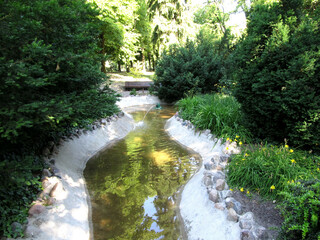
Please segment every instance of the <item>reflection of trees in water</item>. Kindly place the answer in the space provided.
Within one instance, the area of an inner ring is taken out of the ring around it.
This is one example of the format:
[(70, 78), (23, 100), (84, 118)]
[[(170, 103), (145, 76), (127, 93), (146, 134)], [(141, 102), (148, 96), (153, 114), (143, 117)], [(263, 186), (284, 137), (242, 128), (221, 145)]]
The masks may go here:
[[(162, 235), (166, 239), (178, 239), (179, 235), (179, 228), (176, 216), (176, 206), (172, 199), (173, 196), (179, 187), (188, 179), (192, 167), (187, 163), (189, 158), (188, 152), (175, 143), (170, 141), (163, 130), (163, 125), (164, 121), (159, 115), (161, 111), (150, 111), (146, 119), (152, 119), (152, 126), (151, 129), (148, 122), (145, 127), (136, 132), (132, 132), (123, 140), (117, 143), (117, 146), (107, 150), (98, 157), (89, 162), (86, 171), (86, 177), (89, 188), (92, 192), (93, 202), (99, 206), (95, 208), (93, 203), (93, 216), (95, 239), (145, 239), (147, 240), (160, 238)], [(153, 216), (147, 216), (143, 206), (147, 198), (156, 196), (153, 201), (156, 212)], [(167, 161), (156, 162), (153, 155), (154, 151), (159, 152), (164, 152), (170, 159)], [(145, 112), (140, 112), (135, 116), (137, 120), (144, 117)], [(153, 230), (155, 224), (161, 229), (158, 233)], [(165, 111), (163, 114), (168, 115)]]

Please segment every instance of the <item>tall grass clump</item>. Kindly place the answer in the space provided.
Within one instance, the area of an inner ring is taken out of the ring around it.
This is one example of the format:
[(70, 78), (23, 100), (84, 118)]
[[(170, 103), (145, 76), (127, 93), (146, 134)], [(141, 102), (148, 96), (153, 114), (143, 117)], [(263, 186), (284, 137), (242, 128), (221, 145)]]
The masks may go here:
[(184, 119), (190, 120), (197, 128), (202, 129), (210, 129), (217, 137), (224, 138), (235, 137), (240, 134), (241, 139), (248, 139), (250, 135), (248, 131), (243, 127), (242, 114), (240, 110), (240, 105), (234, 97), (229, 95), (221, 94), (207, 94), (205, 95), (198, 95), (185, 98), (181, 100), (177, 103), (179, 110), (180, 117)]
[(312, 179), (320, 179), (320, 170), (319, 172), (320, 157), (309, 155), (302, 151), (295, 151), (286, 145), (281, 147), (264, 144), (266, 145), (254, 146), (254, 150), (244, 149), (241, 154), (233, 156), (228, 168), (228, 184), (239, 189), (245, 188), (251, 192), (257, 192), (263, 197), (269, 199), (279, 199), (282, 197), (279, 193), (288, 191), (289, 185), (298, 181)]

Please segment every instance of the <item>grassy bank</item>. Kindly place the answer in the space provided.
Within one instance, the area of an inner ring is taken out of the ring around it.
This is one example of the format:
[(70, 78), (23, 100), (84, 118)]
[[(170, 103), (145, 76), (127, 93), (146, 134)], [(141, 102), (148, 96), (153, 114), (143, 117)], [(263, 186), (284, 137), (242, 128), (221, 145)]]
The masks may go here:
[(179, 113), (182, 118), (189, 120), (199, 129), (209, 129), (218, 137), (223, 138), (228, 141), (237, 141), (242, 150), (241, 154), (234, 155), (228, 167), (228, 183), (232, 188), (237, 189), (248, 194), (258, 194), (265, 199), (276, 200), (279, 202), (279, 209), (284, 217), (284, 221), (279, 238), (280, 239), (313, 239), (320, 240), (320, 234), (320, 157), (305, 151), (294, 149), (286, 144), (282, 145), (272, 145), (265, 143), (264, 144), (253, 142), (252, 134), (244, 127), (240, 105), (233, 96), (218, 94), (212, 95), (202, 95), (190, 97), (178, 101)]

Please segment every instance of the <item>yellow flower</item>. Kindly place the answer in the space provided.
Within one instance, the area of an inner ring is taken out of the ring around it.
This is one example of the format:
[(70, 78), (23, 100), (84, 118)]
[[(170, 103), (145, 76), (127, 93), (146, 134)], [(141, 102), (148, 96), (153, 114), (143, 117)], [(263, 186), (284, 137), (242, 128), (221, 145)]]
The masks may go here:
[(285, 148), (289, 148), (289, 146), (287, 145), (285, 145)]
[(290, 181), (288, 179), (287, 183), (290, 184)]
[(225, 139), (228, 141), (231, 139), (229, 138)]
[(236, 138), (239, 138), (238, 134), (237, 136), (236, 134)]
[(292, 163), (296, 163), (296, 162), (293, 158), (291, 161)]
[(294, 183), (294, 180), (291, 180), (291, 183)]
[(226, 147), (226, 150), (229, 150), (229, 147)]
[(245, 160), (245, 158), (242, 158), (242, 160)]
[(240, 145), (244, 144), (240, 141), (239, 144)]
[(246, 153), (245, 156), (246, 157), (250, 155)]
[(295, 151), (292, 149), (289, 150), (290, 154), (291, 153)]
[(233, 191), (233, 189), (230, 189), (230, 191)]
[(245, 190), (242, 188), (239, 190), (242, 192)]
[(317, 171), (320, 171), (320, 168), (317, 168)]
[(249, 190), (248, 189), (247, 194), (250, 194)]
[(275, 188), (275, 186), (273, 185), (269, 188), (272, 190), (276, 189)]

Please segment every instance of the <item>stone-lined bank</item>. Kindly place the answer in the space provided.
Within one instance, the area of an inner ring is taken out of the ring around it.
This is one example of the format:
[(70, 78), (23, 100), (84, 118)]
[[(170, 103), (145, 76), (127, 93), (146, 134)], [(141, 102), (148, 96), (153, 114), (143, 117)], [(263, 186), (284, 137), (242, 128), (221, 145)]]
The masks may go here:
[[(77, 130), (73, 135), (62, 138), (58, 146), (53, 143), (48, 143), (48, 147), (43, 150), (44, 159), (50, 168), (43, 170), (42, 179), (43, 190), (39, 195), (39, 197), (29, 211), (28, 223), (25, 230), (25, 239), (40, 240), (87, 240), (92, 237), (90, 223), (90, 200), (87, 191), (83, 175), (83, 171), (88, 160), (99, 151), (106, 147), (110, 144), (126, 136), (130, 131), (134, 129), (135, 123), (131, 116), (123, 112), (95, 122), (90, 128), (90, 130)], [(159, 102), (158, 98), (151, 96), (144, 96), (140, 97), (131, 97), (123, 98), (118, 104), (120, 108), (150, 104), (155, 104)]]
[(195, 240), (199, 239), (206, 240), (246, 240), (269, 239), (266, 229), (255, 222), (252, 212), (243, 213), (241, 204), (237, 200), (233, 198), (233, 193), (229, 188), (226, 182), (225, 170), (230, 154), (240, 153), (235, 143), (228, 143), (223, 144), (210, 133), (210, 129), (201, 132), (195, 131), (195, 127), (189, 121), (185, 121), (176, 114), (173, 118), (169, 119), (166, 125), (166, 130), (175, 140), (199, 153), (201, 155), (203, 162), (202, 166), (199, 170), (186, 185), (182, 193), (180, 208), (181, 214), (185, 224), (189, 240)]

